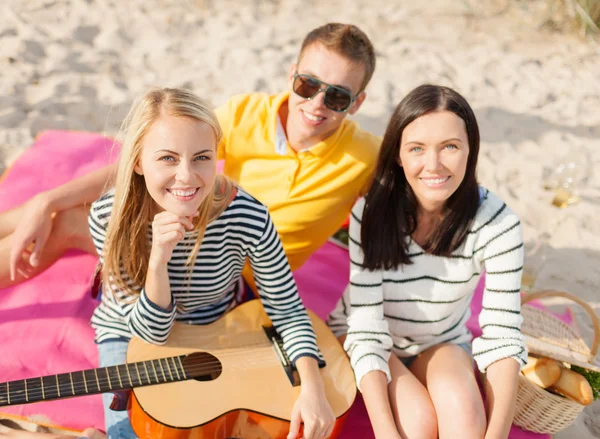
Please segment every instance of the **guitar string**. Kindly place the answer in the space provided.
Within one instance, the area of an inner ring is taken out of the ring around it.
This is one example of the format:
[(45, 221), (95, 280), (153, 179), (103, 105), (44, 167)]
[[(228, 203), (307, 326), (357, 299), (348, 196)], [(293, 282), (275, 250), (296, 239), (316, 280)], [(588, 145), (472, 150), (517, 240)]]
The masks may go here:
[[(125, 383), (129, 379), (131, 384), (137, 379), (138, 382), (142, 382), (141, 375), (144, 375), (148, 381), (146, 385), (168, 383), (189, 380), (196, 376), (214, 372), (215, 368), (223, 363), (216, 358), (208, 360), (194, 365), (184, 366), (184, 371), (192, 376), (184, 379), (175, 379), (179, 370), (177, 364), (175, 367), (176, 371), (173, 375), (168, 359), (175, 359), (177, 356), (165, 357), (159, 359), (141, 360), (137, 362), (141, 364), (148, 361), (159, 361), (160, 370), (156, 370), (155, 377), (163, 376), (163, 381), (151, 382), (151, 373), (146, 374), (143, 368), (141, 374), (135, 370), (140, 376), (133, 375), (133, 380), (129, 377), (124, 378)], [(219, 358), (226, 358), (239, 356), (239, 350), (255, 347), (261, 347), (266, 349), (259, 350), (252, 359), (246, 362), (243, 367), (230, 366), (226, 367), (231, 370), (242, 370), (250, 368), (257, 368), (271, 365), (282, 364), (277, 356), (273, 354), (272, 344), (264, 340), (265, 334), (260, 332), (255, 332), (247, 334), (237, 334), (236, 339), (239, 343), (239, 338), (253, 339), (258, 335), (262, 340), (258, 341), (253, 344), (245, 343), (239, 345), (239, 347), (228, 347), (226, 351), (221, 351), (217, 353)], [(31, 380), (36, 386), (27, 392), (27, 396), (38, 397), (47, 392), (51, 392), (60, 388), (61, 382), (56, 385), (44, 385), (44, 389), (37, 387), (41, 377), (35, 378), (27, 378), (26, 380)], [(107, 378), (102, 378), (98, 377), (90, 380), (83, 375), (84, 379), (92, 385), (96, 383), (102, 386), (109, 384), (109, 387), (118, 380), (118, 375), (111, 378), (107, 372)], [(72, 383), (71, 381), (63, 384), (78, 392), (89, 389), (86, 384)], [(192, 341), (197, 346), (199, 340), (190, 333), (190, 337), (179, 337), (178, 344), (182, 344), (186, 339)], [(127, 366), (136, 362), (119, 365), (107, 366), (108, 368), (118, 366), (125, 366), (128, 374), (132, 375)], [(164, 371), (162, 365), (160, 365), (160, 360), (165, 360), (168, 366), (168, 370)], [(94, 369), (87, 369), (90, 371), (107, 369), (105, 367)], [(173, 381), (167, 381), (167, 376), (173, 376)], [(124, 388), (138, 387), (140, 386), (124, 386)], [(70, 372), (73, 373), (83, 373), (83, 371)], [(24, 381), (24, 380), (13, 381), (13, 382)], [(54, 377), (60, 374), (49, 376)]]
[[(251, 367), (263, 367), (272, 364), (280, 364), (280, 361), (270, 348), (258, 352), (258, 357), (255, 352), (253, 358), (245, 362), (243, 367), (227, 367), (234, 370), (245, 369)], [(223, 363), (219, 358), (234, 357), (239, 357), (239, 353), (232, 352), (230, 353), (223, 352), (217, 354), (218, 358), (214, 356), (210, 354), (212, 358), (206, 359), (199, 363), (197, 361), (193, 364), (184, 365), (185, 370), (189, 370), (193, 373), (198, 373), (197, 366), (204, 367), (214, 367)], [(145, 360), (137, 360), (132, 362), (109, 366), (101, 367), (94, 369), (87, 369), (86, 371), (102, 370), (104, 374), (104, 369), (119, 366), (135, 365), (135, 363), (142, 364), (146, 362), (158, 361), (157, 373), (161, 371), (165, 367), (160, 360), (164, 360), (168, 368), (173, 370), (173, 364), (167, 360), (175, 361), (179, 356), (173, 356), (171, 357), (164, 357)], [(27, 380), (38, 380), (42, 377), (34, 377), (32, 378), (27, 378)], [(181, 354), (185, 357), (195, 354), (193, 353), (189, 354)], [(70, 373), (81, 373), (84, 371), (76, 371)], [(12, 382), (18, 382), (24, 380), (16, 380)], [(180, 369), (178, 365), (175, 365), (175, 368)], [(50, 378), (56, 375), (49, 375)], [(170, 371), (166, 369), (166, 374)], [(128, 371), (126, 373), (132, 373)], [(96, 381), (94, 378), (92, 381)]]
[[(218, 361), (208, 361), (188, 366), (184, 366), (184, 371), (188, 376), (182, 379), (177, 378), (177, 372), (181, 373), (178, 368), (174, 374), (170, 364), (168, 370), (164, 371), (163, 367), (156, 374), (158, 381), (153, 383), (151, 374), (146, 374), (144, 370), (137, 376), (139, 372), (132, 373), (126, 365), (132, 365), (137, 363), (128, 363), (118, 366), (125, 366), (129, 376), (125, 377), (121, 377), (121, 381), (130, 382), (130, 386), (124, 386), (119, 390), (150, 385), (163, 384), (185, 381), (194, 379), (194, 376), (199, 376), (215, 372), (215, 367), (222, 363)], [(56, 384), (45, 385), (43, 390), (38, 386), (41, 382), (40, 378), (30, 378), (26, 379), (37, 386), (28, 390), (27, 397), (36, 398), (53, 391), (59, 391), (61, 386), (67, 386), (67, 390), (75, 390), (75, 393), (83, 392), (83, 390), (88, 390), (90, 386), (94, 386), (99, 389), (92, 392), (95, 393), (102, 393), (99, 388), (109, 384), (116, 383), (119, 378), (116, 376), (103, 378), (90, 379), (83, 375), (83, 371), (79, 371), (89, 384), (89, 386), (85, 384), (66, 382)], [(242, 367), (227, 367), (231, 370), (248, 370), (247, 364)], [(281, 364), (278, 359), (272, 358), (272, 365)], [(141, 385), (133, 385), (133, 381), (138, 381)], [(25, 387), (21, 391), (21, 396), (24, 396)], [(251, 368), (256, 368), (258, 365), (252, 365)], [(148, 382), (145, 384), (142, 375)], [(71, 391), (71, 395), (65, 395), (65, 397), (73, 396)], [(104, 389), (104, 391), (109, 391), (112, 389)], [(262, 366), (268, 366), (267, 362)], [(56, 377), (55, 374), (49, 377)], [(106, 366), (110, 368), (114, 366)], [(98, 368), (101, 370), (106, 368)], [(172, 376), (172, 380), (168, 379)], [(11, 399), (15, 399), (14, 395)], [(162, 381), (160, 376), (163, 376)]]

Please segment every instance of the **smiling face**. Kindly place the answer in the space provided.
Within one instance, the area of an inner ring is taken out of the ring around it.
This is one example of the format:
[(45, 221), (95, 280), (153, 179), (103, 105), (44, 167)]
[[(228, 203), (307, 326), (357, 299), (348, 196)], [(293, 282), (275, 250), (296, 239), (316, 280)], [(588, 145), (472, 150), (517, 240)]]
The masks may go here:
[[(312, 146), (333, 134), (341, 124), (347, 114), (354, 114), (367, 96), (362, 92), (346, 112), (336, 112), (327, 108), (324, 103), (324, 93), (320, 92), (310, 100), (302, 98), (291, 91), (288, 103), (288, 109), (286, 129), (289, 141), (296, 148), (306, 148)], [(289, 85), (292, 90), (295, 73), (310, 75), (328, 84), (335, 85), (348, 90), (354, 98), (359, 92), (365, 73), (364, 67), (349, 60), (335, 51), (329, 50), (319, 43), (315, 43), (305, 49), (301, 56), (299, 63), (291, 68), (289, 74)]]
[(180, 216), (191, 216), (198, 211), (200, 206), (212, 189), (216, 178), (216, 138), (213, 128), (206, 123), (190, 117), (178, 117), (162, 115), (150, 128), (144, 137), (142, 143), (141, 155), (134, 171), (144, 177), (146, 187), (155, 204), (155, 213), (165, 210)]
[(449, 111), (435, 111), (419, 117), (406, 126), (403, 130), (400, 145), (399, 163), (403, 168), (407, 181), (414, 193), (421, 209), (430, 212), (436, 212), (442, 209), (445, 203), (458, 188), (463, 180), (465, 175), (469, 153), (469, 144), (464, 121), (454, 113)]

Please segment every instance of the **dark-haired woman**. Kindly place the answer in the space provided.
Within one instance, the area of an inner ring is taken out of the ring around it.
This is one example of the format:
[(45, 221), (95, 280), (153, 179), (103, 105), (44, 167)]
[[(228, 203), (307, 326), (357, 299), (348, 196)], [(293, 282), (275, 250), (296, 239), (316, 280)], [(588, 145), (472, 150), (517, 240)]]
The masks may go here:
[[(462, 96), (447, 87), (425, 85), (413, 90), (396, 108), (384, 137), (374, 182), (368, 194), (354, 205), (350, 227), (350, 248), (351, 270), (349, 287), (328, 322), (339, 337), (346, 333), (345, 344), (377, 438), (507, 438), (513, 416), (519, 370), (526, 360), (526, 349), (520, 330), (520, 283), (523, 261), (523, 241), (519, 219), (499, 198), (477, 184), (476, 167), (479, 148), (479, 131), (473, 111)], [(483, 334), (472, 342), (466, 324), (470, 316), (470, 302), (482, 271), (486, 273), (482, 310), (479, 319)], [(487, 417), (474, 373), (473, 358), (485, 376)]]

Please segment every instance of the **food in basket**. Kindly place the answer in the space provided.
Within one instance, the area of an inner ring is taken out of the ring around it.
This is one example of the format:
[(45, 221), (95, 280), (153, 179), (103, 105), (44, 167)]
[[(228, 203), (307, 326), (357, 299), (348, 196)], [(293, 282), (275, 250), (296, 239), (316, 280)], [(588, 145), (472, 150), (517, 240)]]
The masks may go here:
[(573, 366), (570, 368), (574, 371), (584, 376), (591, 386), (594, 397), (594, 399), (600, 399), (600, 372), (591, 371), (578, 366)]
[[(594, 360), (600, 343), (600, 320), (594, 309), (575, 295), (560, 291), (547, 290), (534, 292), (522, 296), (522, 309), (523, 321), (521, 329), (525, 337), (528, 350), (534, 356), (550, 358), (559, 362), (562, 377), (545, 391), (531, 381), (524, 375), (520, 375), (515, 412), (514, 423), (524, 429), (540, 433), (554, 434), (564, 429), (574, 421), (591, 401), (591, 387), (584, 377), (569, 369), (569, 364), (576, 363), (589, 370), (597, 370)], [(564, 322), (548, 310), (533, 306), (526, 306), (528, 302), (543, 299), (549, 297), (561, 297), (572, 301), (584, 308), (591, 319), (595, 334), (593, 343), (589, 346), (574, 328)]]
[(578, 373), (566, 368), (562, 368), (560, 377), (556, 383), (549, 387), (550, 390), (575, 401), (583, 405), (589, 405), (593, 400), (593, 396), (592, 389), (588, 381), (583, 376)]
[(549, 387), (558, 381), (561, 375), (561, 368), (558, 361), (547, 358), (540, 358), (529, 356), (527, 364), (522, 369), (522, 373), (531, 381), (544, 389)]

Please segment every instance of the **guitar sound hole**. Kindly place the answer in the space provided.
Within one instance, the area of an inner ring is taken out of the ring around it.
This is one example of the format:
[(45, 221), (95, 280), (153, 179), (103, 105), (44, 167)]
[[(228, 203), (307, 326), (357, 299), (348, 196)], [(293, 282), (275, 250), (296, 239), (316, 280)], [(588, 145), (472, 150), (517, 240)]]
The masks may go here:
[(188, 376), (198, 381), (209, 381), (217, 379), (222, 374), (222, 363), (214, 356), (205, 352), (196, 352), (184, 357), (183, 362), (185, 371)]

